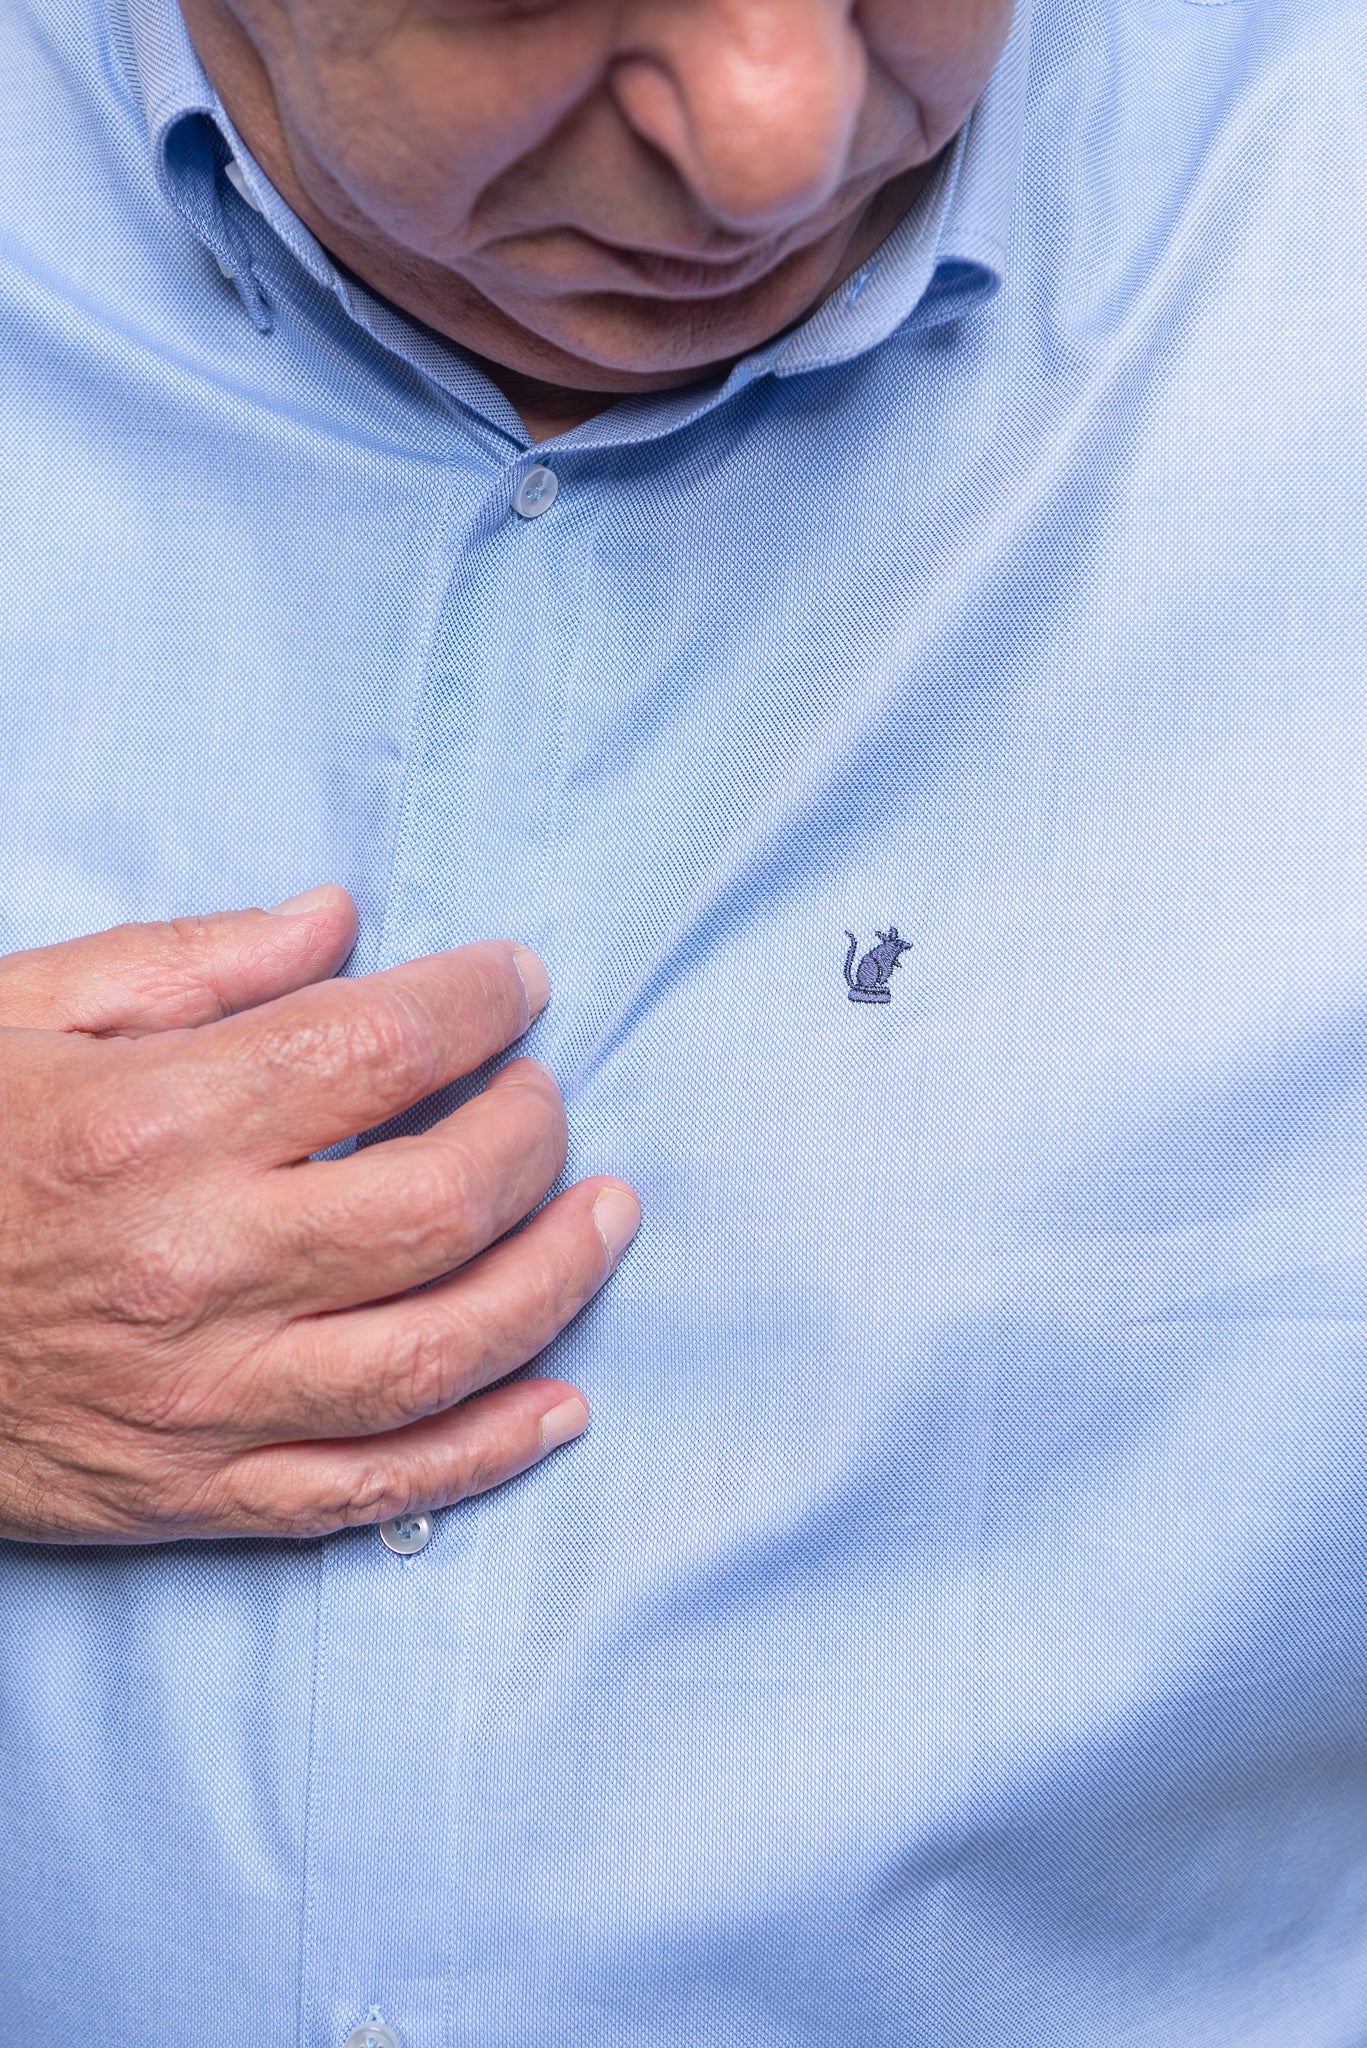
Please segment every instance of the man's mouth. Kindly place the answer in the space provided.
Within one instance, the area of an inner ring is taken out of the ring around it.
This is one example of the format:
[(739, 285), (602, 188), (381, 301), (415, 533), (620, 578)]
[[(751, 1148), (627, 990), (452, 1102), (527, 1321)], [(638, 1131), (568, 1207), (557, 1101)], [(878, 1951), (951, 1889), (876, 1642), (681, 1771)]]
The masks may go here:
[(609, 295), (677, 303), (719, 301), (740, 296), (814, 262), (818, 265), (842, 230), (848, 235), (855, 208), (841, 208), (746, 244), (741, 236), (722, 238), (722, 247), (707, 253), (622, 243), (579, 223), (517, 230), (491, 239), (480, 252), (503, 270), (516, 272), (539, 295)]
[(654, 294), (691, 299), (728, 296), (755, 283), (777, 268), (793, 252), (789, 237), (774, 238), (733, 258), (690, 257), (646, 249), (627, 248), (584, 233), (583, 238), (599, 260), (605, 259), (623, 288), (644, 287)]

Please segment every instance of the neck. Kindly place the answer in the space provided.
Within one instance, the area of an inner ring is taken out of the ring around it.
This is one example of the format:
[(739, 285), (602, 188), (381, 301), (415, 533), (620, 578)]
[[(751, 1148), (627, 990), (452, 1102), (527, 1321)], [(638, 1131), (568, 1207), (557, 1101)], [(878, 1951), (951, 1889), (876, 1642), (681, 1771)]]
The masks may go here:
[(580, 390), (533, 377), (468, 351), (481, 371), (502, 391), (522, 421), (531, 440), (537, 443), (567, 432), (614, 405), (625, 393)]

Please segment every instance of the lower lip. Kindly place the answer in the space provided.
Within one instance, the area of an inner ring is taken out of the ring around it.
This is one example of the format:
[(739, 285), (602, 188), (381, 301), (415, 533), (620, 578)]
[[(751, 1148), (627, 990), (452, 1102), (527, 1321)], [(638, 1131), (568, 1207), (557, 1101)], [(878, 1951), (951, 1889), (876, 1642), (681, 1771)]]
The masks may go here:
[(774, 250), (759, 251), (730, 263), (710, 263), (648, 252), (627, 250), (589, 238), (595, 251), (609, 258), (616, 267), (664, 295), (692, 298), (723, 296), (750, 285), (772, 272), (783, 258)]

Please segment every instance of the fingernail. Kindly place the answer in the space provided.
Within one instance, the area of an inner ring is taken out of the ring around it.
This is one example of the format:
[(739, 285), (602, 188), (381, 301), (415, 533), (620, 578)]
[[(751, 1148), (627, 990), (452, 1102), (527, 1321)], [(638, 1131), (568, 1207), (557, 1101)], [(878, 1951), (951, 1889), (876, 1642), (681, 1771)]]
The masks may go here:
[(621, 1186), (607, 1186), (601, 1190), (593, 1206), (593, 1218), (609, 1258), (609, 1271), (614, 1269), (637, 1230), (641, 1215), (640, 1203), (634, 1194)]
[(544, 963), (534, 951), (524, 947), (517, 947), (514, 952), (514, 962), (527, 994), (530, 1020), (536, 1018), (546, 1006), (550, 990), (549, 975)]
[(540, 1430), (542, 1452), (546, 1453), (580, 1436), (589, 1424), (589, 1412), (583, 1400), (576, 1396), (561, 1403), (543, 1416)]
[(338, 885), (332, 884), (323, 884), (288, 899), (270, 908), (270, 914), (287, 917), (306, 914), (329, 905), (335, 901)]

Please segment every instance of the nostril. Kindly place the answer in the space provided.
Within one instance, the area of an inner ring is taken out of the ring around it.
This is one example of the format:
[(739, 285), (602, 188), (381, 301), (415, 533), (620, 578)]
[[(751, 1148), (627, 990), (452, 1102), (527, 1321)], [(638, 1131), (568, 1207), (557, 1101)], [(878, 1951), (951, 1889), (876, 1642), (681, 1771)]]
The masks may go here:
[(645, 56), (620, 57), (611, 68), (610, 83), (619, 108), (638, 135), (666, 157), (679, 170), (692, 149), (686, 110), (668, 68)]

